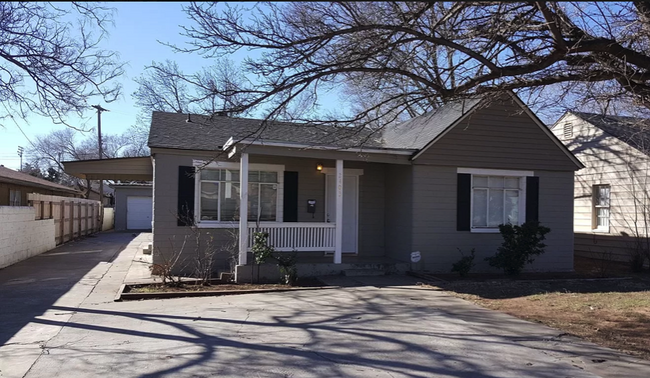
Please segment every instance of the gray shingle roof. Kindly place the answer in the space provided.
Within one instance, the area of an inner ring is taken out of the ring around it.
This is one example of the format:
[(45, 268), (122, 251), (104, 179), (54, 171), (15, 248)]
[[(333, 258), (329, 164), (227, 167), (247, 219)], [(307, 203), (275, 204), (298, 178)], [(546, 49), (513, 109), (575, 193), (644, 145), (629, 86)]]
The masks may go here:
[(369, 148), (383, 148), (379, 134), (366, 129), (361, 130), (343, 127), (282, 122), (269, 122), (264, 126), (262, 120), (221, 116), (210, 117), (199, 115), (191, 115), (191, 122), (185, 122), (189, 117), (185, 114), (175, 113), (153, 112), (148, 147), (207, 150), (218, 150), (231, 136), (238, 140), (244, 138), (255, 138), (267, 142), (281, 142), (313, 146), (356, 147), (362, 145)]
[(415, 149), (419, 150), (425, 147), (429, 142), (433, 140), (464, 115), (474, 110), (481, 101), (481, 98), (465, 99), (449, 103), (433, 111), (417, 117), (403, 123), (383, 129), (383, 137), (384, 145), (389, 148)]
[(465, 114), (472, 111), (482, 101), (479, 98), (461, 100), (450, 103), (436, 110), (395, 126), (390, 125), (377, 132), (366, 128), (360, 130), (355, 128), (282, 122), (269, 122), (263, 126), (262, 120), (221, 116), (208, 117), (194, 114), (190, 116), (191, 122), (187, 122), (188, 115), (179, 113), (153, 112), (148, 147), (206, 150), (219, 150), (231, 136), (236, 140), (244, 138), (253, 138), (265, 142), (289, 143), (312, 146), (324, 146), (344, 148), (358, 147), (378, 149), (419, 150), (423, 148)]
[(601, 129), (611, 135), (636, 148), (645, 153), (650, 152), (650, 119), (642, 118), (593, 114), (594, 113), (570, 112), (573, 114)]

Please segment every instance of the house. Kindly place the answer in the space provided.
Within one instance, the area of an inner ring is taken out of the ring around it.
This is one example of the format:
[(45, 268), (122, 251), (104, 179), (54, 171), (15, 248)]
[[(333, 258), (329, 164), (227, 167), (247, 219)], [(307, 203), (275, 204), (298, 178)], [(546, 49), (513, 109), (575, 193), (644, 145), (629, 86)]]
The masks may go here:
[(132, 182), (126, 183), (114, 183), (109, 185), (114, 191), (115, 205), (115, 221), (114, 226), (116, 231), (133, 230), (152, 230), (152, 183)]
[(648, 243), (644, 240), (650, 233), (650, 196), (648, 190), (650, 179), (650, 119), (604, 115), (576, 112), (566, 112), (552, 127), (552, 132), (585, 164), (586, 168), (576, 172), (575, 181), (574, 222), (576, 250), (576, 256), (609, 260), (627, 261), (639, 251), (640, 243)]
[[(413, 268), (447, 273), (462, 251), (476, 250), (479, 270), (490, 270), (482, 258), (493, 255), (502, 240), (497, 227), (500, 223), (538, 220), (553, 230), (547, 237), (547, 250), (529, 269), (543, 271), (571, 271), (573, 267), (573, 173), (583, 166), (513, 93), (500, 98), (460, 100), (404, 123), (376, 130), (278, 122), (220, 116), (211, 117), (153, 112), (149, 141), (153, 162), (153, 172), (135, 168), (128, 161), (114, 161), (132, 173), (153, 176), (153, 223), (154, 263), (163, 264), (182, 252), (182, 267), (190, 270), (194, 260), (196, 235), (203, 246), (212, 245), (216, 251), (215, 270), (228, 270), (234, 263), (239, 281), (251, 276), (251, 248), (253, 231), (268, 232), (275, 250), (297, 253), (299, 275), (340, 273), (343, 269), (361, 267), (411, 269), (411, 252), (419, 251), (421, 257)], [(85, 162), (66, 163), (66, 172), (107, 178), (119, 170)], [(273, 274), (270, 270), (261, 272), (263, 276)]]
[(28, 206), (27, 193), (35, 193), (71, 197), (78, 197), (82, 194), (75, 189), (62, 185), (24, 173), (0, 166), (0, 206)]

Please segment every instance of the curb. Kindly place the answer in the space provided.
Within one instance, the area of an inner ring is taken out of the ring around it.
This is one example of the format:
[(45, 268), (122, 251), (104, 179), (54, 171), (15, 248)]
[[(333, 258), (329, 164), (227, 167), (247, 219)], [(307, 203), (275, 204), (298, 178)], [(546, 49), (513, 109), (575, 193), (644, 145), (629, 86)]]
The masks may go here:
[(130, 293), (124, 293), (124, 291), (128, 285), (122, 284), (114, 300), (116, 302), (128, 300), (161, 299), (191, 297), (218, 296), (248, 294), (267, 293), (293, 291), (304, 291), (311, 290), (332, 289), (337, 287), (335, 286), (307, 287), (285, 288), (261, 289), (237, 290), (223, 290), (201, 291), (173, 292)]

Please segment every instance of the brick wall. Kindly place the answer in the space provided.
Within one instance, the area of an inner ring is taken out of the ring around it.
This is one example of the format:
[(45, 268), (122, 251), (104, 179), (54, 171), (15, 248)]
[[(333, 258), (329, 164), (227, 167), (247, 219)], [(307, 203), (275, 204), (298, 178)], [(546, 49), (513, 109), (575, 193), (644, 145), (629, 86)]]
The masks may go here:
[(35, 220), (35, 209), (32, 207), (22, 207), (0, 206), (0, 269), (47, 251), (55, 247), (55, 231), (53, 219)]

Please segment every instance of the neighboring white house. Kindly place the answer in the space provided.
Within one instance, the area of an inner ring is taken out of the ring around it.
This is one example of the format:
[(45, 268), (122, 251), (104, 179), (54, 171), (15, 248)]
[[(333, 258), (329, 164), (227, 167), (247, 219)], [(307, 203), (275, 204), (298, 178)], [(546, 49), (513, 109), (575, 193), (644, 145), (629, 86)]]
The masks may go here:
[(637, 253), (639, 247), (647, 249), (647, 237), (650, 232), (650, 196), (648, 190), (650, 175), (650, 120), (630, 117), (610, 116), (576, 112), (567, 112), (551, 127), (552, 131), (586, 167), (575, 173), (574, 212), (574, 223), (576, 255), (585, 257), (629, 261), (633, 254)]

